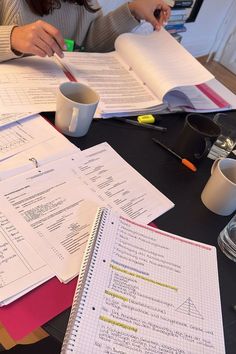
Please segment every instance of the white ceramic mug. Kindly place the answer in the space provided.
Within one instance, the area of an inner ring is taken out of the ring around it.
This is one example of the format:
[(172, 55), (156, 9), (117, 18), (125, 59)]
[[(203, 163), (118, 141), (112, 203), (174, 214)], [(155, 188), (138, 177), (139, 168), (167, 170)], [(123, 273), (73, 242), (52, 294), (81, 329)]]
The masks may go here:
[(211, 171), (211, 176), (208, 181), (203, 190), (201, 195), (201, 199), (205, 206), (212, 211), (217, 214), (226, 216), (232, 214), (236, 209), (236, 160), (229, 158), (220, 158), (215, 160), (212, 166)]
[(81, 137), (85, 135), (88, 131), (95, 113), (99, 100), (99, 96), (96, 91), (89, 87), (84, 84), (76, 82), (65, 82), (60, 85), (57, 95), (56, 106), (55, 126), (64, 134), (75, 137)]

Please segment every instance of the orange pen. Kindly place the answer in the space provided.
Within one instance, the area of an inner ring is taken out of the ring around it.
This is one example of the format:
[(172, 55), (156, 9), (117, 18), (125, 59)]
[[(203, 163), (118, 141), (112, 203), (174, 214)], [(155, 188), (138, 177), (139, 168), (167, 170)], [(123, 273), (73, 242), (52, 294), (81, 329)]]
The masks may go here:
[(158, 140), (154, 138), (152, 138), (152, 140), (166, 150), (179, 159), (180, 159), (181, 163), (191, 170), (191, 171), (196, 172), (197, 170), (196, 166), (188, 160), (184, 158), (183, 158), (176, 153), (172, 150), (163, 144)]

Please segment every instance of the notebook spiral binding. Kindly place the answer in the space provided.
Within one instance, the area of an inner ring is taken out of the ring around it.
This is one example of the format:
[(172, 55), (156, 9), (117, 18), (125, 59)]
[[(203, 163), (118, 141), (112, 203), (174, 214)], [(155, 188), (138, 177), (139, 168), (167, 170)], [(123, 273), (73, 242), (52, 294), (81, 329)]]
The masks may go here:
[(86, 301), (86, 297), (90, 286), (91, 278), (94, 268), (96, 260), (105, 223), (106, 218), (108, 213), (108, 210), (104, 208), (99, 208), (93, 225), (91, 234), (89, 238), (82, 264), (79, 275), (79, 277), (75, 293), (66, 332), (61, 350), (61, 354), (73, 353), (76, 346), (76, 340), (79, 327), (81, 321), (81, 317), (83, 313), (83, 309)]

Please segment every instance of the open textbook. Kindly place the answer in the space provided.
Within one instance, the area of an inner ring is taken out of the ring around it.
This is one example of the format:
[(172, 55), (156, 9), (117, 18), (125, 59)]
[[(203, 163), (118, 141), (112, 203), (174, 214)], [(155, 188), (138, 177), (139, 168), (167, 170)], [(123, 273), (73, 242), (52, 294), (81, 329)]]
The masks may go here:
[(143, 35), (132, 33), (120, 35), (115, 42), (115, 51), (110, 53), (65, 53), (65, 58), (63, 62), (77, 80), (85, 82), (99, 92), (101, 96), (101, 101), (96, 115), (104, 117), (135, 115), (142, 113), (170, 112), (179, 110), (204, 112), (226, 110), (236, 106), (236, 96), (217, 82), (211, 73), (207, 70), (166, 31), (162, 29), (159, 33), (155, 31), (148, 35)]
[(5, 63), (1, 63), (0, 70), (1, 77), (0, 98), (0, 113), (14, 113), (55, 111), (56, 107), (55, 98), (58, 87), (61, 82), (71, 80), (83, 82), (94, 88), (101, 95), (96, 117), (105, 117), (134, 115), (142, 113), (170, 112), (179, 110), (204, 112), (226, 110), (236, 107), (236, 95), (222, 85), (188, 52), (165, 30), (160, 31), (145, 35), (134, 33), (120, 35), (115, 42), (115, 51), (107, 53), (65, 52), (65, 59), (30, 57), (22, 58)]
[(86, 249), (79, 277), (66, 333), (61, 353), (66, 354), (72, 353), (77, 354), (92, 353), (101, 354), (109, 353), (144, 354), (171, 354), (175, 353), (188, 354), (225, 354), (217, 264), (216, 249), (212, 246), (194, 241), (131, 221), (116, 214), (107, 209), (99, 209)]
[[(46, 122), (55, 133), (53, 140), (55, 145), (58, 139), (58, 147), (50, 152), (49, 140), (44, 142), (48, 148), (47, 155), (51, 154), (51, 158), (47, 157), (41, 143), (7, 159), (1, 164), (0, 175), (0, 200), (1, 210), (0, 214), (1, 268), (0, 306), (7, 304), (53, 276), (57, 276), (60, 281), (66, 283), (78, 275), (84, 251), (97, 208), (106, 205), (122, 215), (146, 224), (150, 222), (174, 206), (172, 202), (135, 170), (112, 149), (106, 142), (88, 149), (81, 151), (68, 141), (68, 147), (60, 138), (66, 139)], [(60, 149), (60, 145), (65, 146), (65, 151)]]

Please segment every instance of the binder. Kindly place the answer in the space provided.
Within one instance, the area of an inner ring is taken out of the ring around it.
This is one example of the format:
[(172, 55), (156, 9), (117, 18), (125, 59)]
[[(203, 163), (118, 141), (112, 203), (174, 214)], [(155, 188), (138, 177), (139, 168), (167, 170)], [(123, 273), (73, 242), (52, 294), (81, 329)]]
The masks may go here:
[[(70, 318), (62, 347), (61, 354), (108, 353), (171, 353), (175, 352), (188, 353), (225, 353), (216, 256), (216, 247), (194, 241), (125, 219), (106, 208), (98, 210), (86, 249), (73, 302)], [(211, 292), (211, 297), (207, 296)]]

